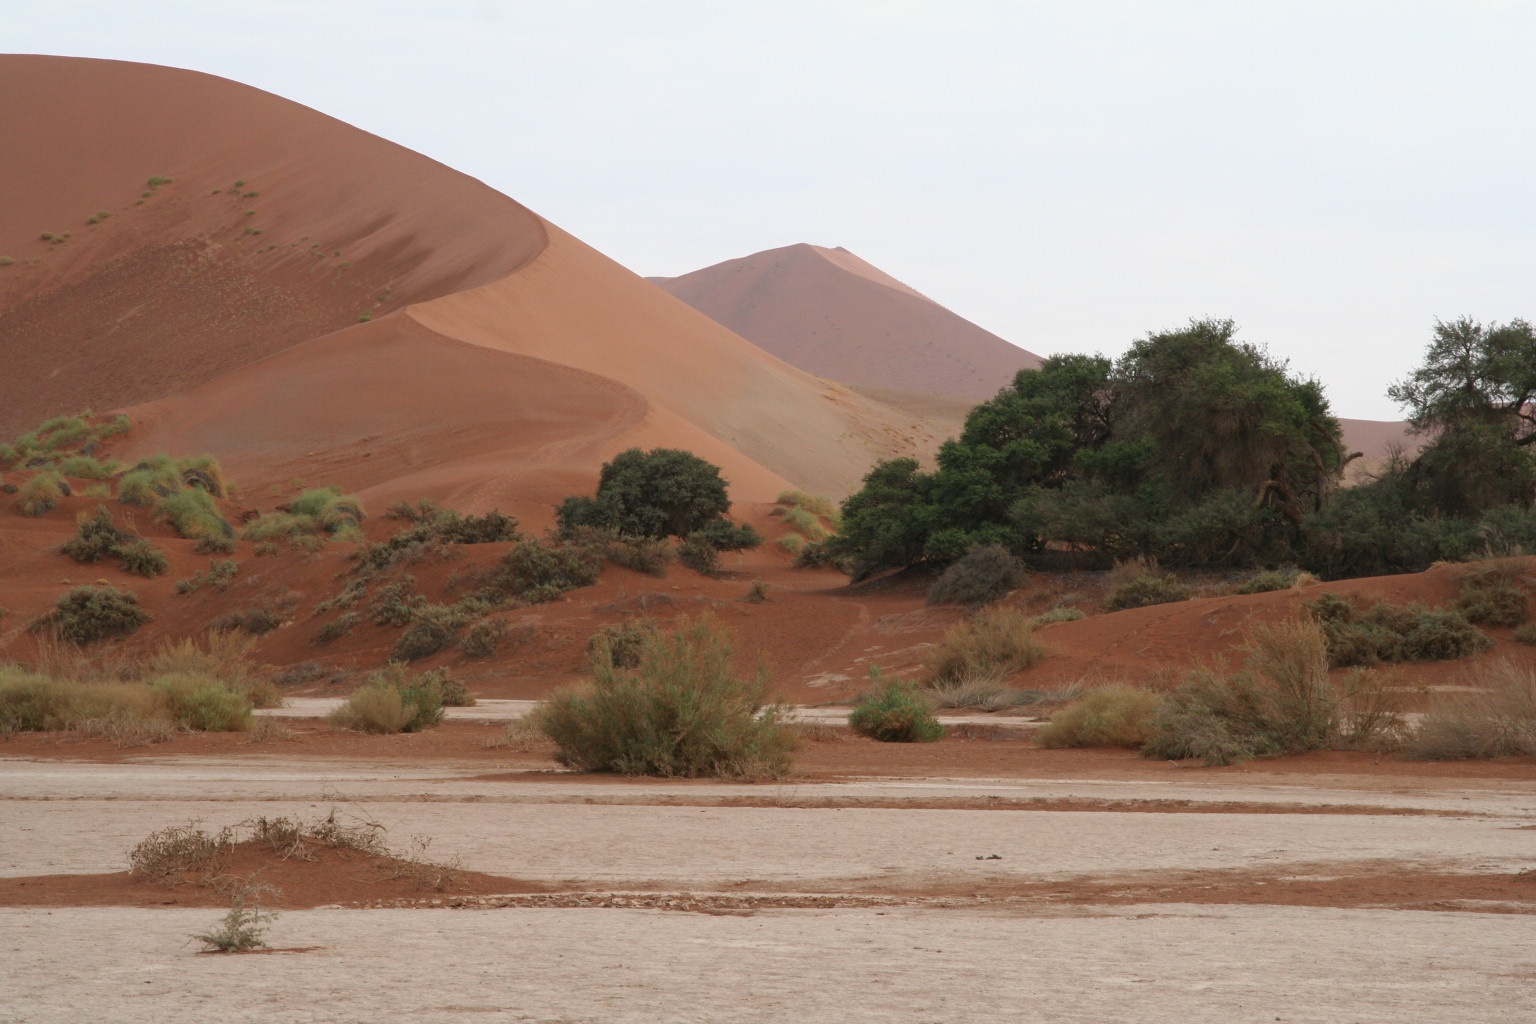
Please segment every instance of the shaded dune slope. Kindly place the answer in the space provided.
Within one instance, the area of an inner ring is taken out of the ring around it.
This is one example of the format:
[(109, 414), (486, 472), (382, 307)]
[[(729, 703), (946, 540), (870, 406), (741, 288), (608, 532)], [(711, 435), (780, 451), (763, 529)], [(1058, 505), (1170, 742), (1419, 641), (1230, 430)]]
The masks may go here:
[(752, 345), (489, 188), (428, 159), (287, 100), (209, 75), (113, 61), (11, 55), (0, 59), (0, 169), (15, 187), (0, 203), (0, 253), (17, 261), (0, 269), (0, 334), (15, 352), (0, 414), (0, 432), (14, 434), (58, 413), (131, 406), (141, 424), (128, 453), (213, 451), (259, 503), (273, 484), (337, 482), (377, 500), (426, 496), (476, 509), (497, 505), (538, 520), (556, 497), (588, 489), (602, 461), (629, 445), (685, 447), (722, 466), (738, 501), (770, 500), (787, 485), (844, 495), (881, 456), (929, 454), (942, 436), (926, 420), (799, 371)]
[(544, 244), (542, 223), (530, 211), (468, 177), (315, 111), (240, 84), (200, 73), (114, 61), (11, 55), (0, 57), (0, 171), (8, 188), (0, 206), (0, 254), (17, 261), (0, 269), (0, 337), (6, 344), (10, 376), (29, 385), (5, 390), (0, 430), (13, 434), (53, 414), (89, 405), (108, 408), (164, 397), (360, 319), (503, 276), (531, 258)]
[(991, 397), (1022, 368), (1039, 366), (1040, 358), (973, 324), (845, 250), (797, 244), (725, 262), (674, 278), (650, 278), (660, 287), (778, 357), (813, 374), (853, 385), (958, 395), (979, 399)]

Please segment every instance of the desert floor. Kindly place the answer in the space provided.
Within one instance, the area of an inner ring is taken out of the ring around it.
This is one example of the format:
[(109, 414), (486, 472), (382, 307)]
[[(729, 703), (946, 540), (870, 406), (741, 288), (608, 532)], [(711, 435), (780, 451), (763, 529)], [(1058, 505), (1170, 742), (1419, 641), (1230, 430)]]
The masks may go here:
[[(1147, 762), (1127, 753), (1039, 751), (1010, 733), (911, 747), (832, 738), (806, 743), (792, 779), (760, 784), (619, 779), (561, 772), (538, 745), (490, 746), (501, 724), (468, 716), (416, 737), (352, 737), (294, 718), (295, 738), (252, 745), (235, 736), (197, 736), (130, 751), (48, 737), (14, 737), (0, 745), (0, 1021), (977, 1021), (1531, 1021), (1536, 1015), (1536, 802), (1528, 764), (1433, 765), (1337, 753), (1218, 769)], [(324, 816), (383, 826), (391, 846), (462, 868), (460, 884), (409, 892), (344, 862), (287, 867), (264, 955), (206, 955), (189, 935), (213, 927), (228, 900), (202, 887), (153, 885), (125, 877), (126, 851), (154, 830), (195, 821), (210, 831), (259, 816)]]

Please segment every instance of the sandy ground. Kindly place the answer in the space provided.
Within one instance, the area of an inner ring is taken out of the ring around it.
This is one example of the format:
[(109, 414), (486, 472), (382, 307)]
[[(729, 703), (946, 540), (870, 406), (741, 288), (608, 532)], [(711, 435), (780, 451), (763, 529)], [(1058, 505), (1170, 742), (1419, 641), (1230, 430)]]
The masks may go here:
[[(147, 906), (0, 906), (0, 1021), (152, 1020), (473, 1021), (1529, 1021), (1536, 1012), (1536, 880), (1491, 899), (1461, 898), (1443, 879), (1508, 879), (1536, 865), (1536, 793), (1517, 779), (1424, 779), (1422, 785), (1196, 773), (1180, 778), (851, 779), (844, 782), (754, 785), (613, 780), (529, 770), (530, 764), (488, 756), (476, 764), (157, 756), (119, 763), (18, 759), (0, 760), (0, 878), (123, 870), (126, 850), (153, 830), (194, 820), (210, 830), (257, 815), (340, 815), (384, 824), (392, 846), (429, 836), (432, 856), (557, 890), (551, 894), (432, 907), (454, 899), (427, 892), (409, 909), (348, 904), (284, 911), (268, 933), (276, 952), (234, 957), (201, 954), (188, 936), (215, 924), (217, 911)], [(1330, 884), (1439, 877), (1431, 896), (1340, 897)], [(1038, 800), (1075, 801), (1076, 810), (1028, 809)], [(1187, 812), (1144, 813), (1179, 799), (1198, 805)], [(707, 913), (654, 909), (684, 904)]]

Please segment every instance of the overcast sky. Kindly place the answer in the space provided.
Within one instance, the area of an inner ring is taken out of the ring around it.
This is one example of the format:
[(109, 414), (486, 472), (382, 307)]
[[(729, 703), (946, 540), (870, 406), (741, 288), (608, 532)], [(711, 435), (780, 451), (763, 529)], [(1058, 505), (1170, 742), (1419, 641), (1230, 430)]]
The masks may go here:
[(1325, 383), (1338, 415), (1399, 419), (1384, 389), (1420, 361), (1435, 319), (1536, 317), (1536, 2), (1150, 2), (926, 0), (428, 0), (424, 2), (51, 0), (5, 6), (0, 50), (141, 60), (215, 73), (304, 103), (483, 179), (643, 275), (673, 275), (794, 241), (845, 247), (969, 319), (1034, 352), (1121, 352), (1134, 338), (1199, 317), (1233, 317), (1243, 336)]

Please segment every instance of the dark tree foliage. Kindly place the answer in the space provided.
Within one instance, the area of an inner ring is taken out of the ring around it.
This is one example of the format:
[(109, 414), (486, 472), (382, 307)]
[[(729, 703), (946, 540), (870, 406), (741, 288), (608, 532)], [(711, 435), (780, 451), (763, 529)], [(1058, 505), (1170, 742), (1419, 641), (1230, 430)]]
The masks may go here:
[(1292, 556), (1302, 520), (1322, 506), (1337, 484), (1345, 461), (1340, 429), (1317, 382), (1295, 379), (1262, 349), (1235, 340), (1232, 321), (1208, 320), (1139, 340), (1118, 363), (1099, 356), (1057, 356), (1017, 375), (1012, 385), (971, 411), (960, 437), (940, 446), (937, 471), (923, 474), (911, 459), (880, 463), (843, 507), (843, 528), (833, 544), (857, 563), (856, 576), (922, 561), (951, 562), (979, 545), (1000, 544), (1019, 554), (1052, 543), (1090, 548), (1107, 555), (1149, 554), (1171, 564), (1239, 564)]
[(1503, 504), (1530, 506), (1536, 487), (1536, 404), (1536, 331), (1524, 319), (1485, 326), (1467, 317), (1448, 322), (1438, 321), (1423, 365), (1389, 389), (1388, 395), (1406, 407), (1414, 429), (1430, 438), (1412, 468), (1412, 480), (1426, 509), (1446, 515), (1476, 516)]
[(566, 499), (556, 510), (558, 526), (565, 532), (583, 526), (612, 531), (623, 537), (684, 537), (721, 518), (730, 507), (725, 482), (716, 466), (684, 450), (659, 448), (646, 452), (637, 448), (621, 452), (602, 467), (595, 498), (577, 496)]

